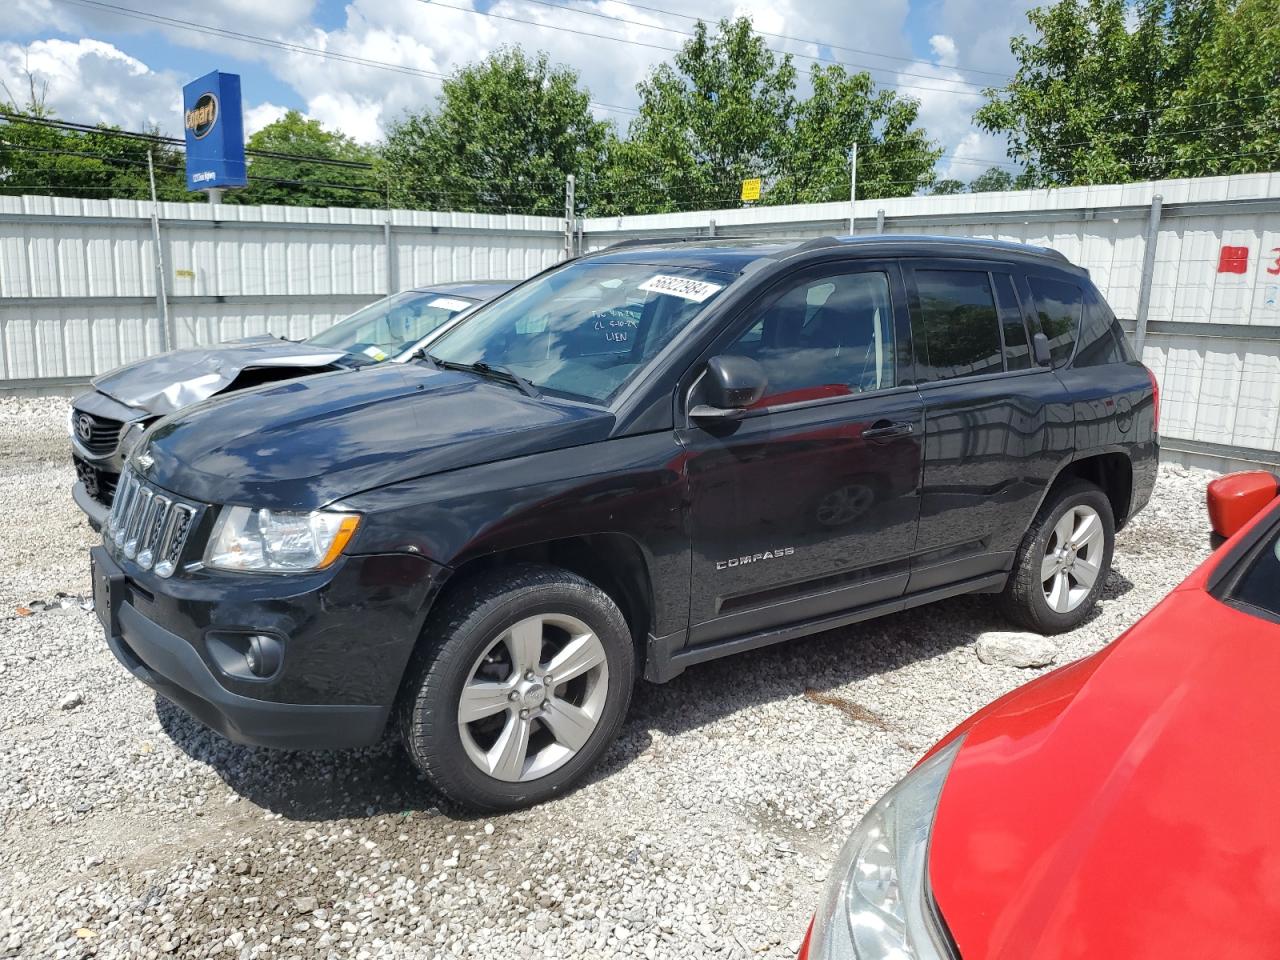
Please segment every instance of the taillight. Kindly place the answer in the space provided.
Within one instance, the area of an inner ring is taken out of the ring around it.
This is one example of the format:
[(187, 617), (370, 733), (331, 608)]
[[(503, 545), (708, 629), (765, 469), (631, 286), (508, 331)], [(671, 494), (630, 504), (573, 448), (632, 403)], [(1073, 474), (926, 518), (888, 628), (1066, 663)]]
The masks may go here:
[(1149, 377), (1153, 393), (1153, 431), (1158, 434), (1159, 428), (1160, 404), (1160, 391), (1157, 379), (1153, 371), (1148, 367), (1146, 371)]

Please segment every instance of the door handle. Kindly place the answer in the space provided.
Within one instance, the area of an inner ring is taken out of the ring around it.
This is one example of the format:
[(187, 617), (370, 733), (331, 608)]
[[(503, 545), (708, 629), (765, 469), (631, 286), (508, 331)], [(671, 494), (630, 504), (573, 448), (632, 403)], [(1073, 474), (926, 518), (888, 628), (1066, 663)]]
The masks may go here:
[(908, 421), (894, 422), (886, 420), (878, 420), (870, 427), (863, 431), (862, 438), (871, 441), (883, 441), (912, 435), (914, 431), (914, 424)]

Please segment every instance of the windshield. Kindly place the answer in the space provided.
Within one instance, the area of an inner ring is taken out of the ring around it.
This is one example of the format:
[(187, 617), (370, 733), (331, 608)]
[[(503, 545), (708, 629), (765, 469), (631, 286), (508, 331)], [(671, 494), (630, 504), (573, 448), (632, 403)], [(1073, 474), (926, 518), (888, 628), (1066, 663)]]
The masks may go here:
[(406, 291), (375, 302), (305, 342), (312, 345), (339, 349), (381, 361), (400, 352), (436, 329), (461, 312), (475, 305), (475, 300), (436, 292)]
[(541, 390), (594, 403), (606, 403), (734, 279), (731, 274), (648, 264), (582, 261), (532, 280), (467, 320), (430, 347), (431, 354), (441, 360), (469, 365), (479, 363), (508, 369)]
[(1273, 619), (1280, 619), (1280, 528), (1260, 546), (1246, 569), (1236, 582), (1230, 598), (1271, 615)]

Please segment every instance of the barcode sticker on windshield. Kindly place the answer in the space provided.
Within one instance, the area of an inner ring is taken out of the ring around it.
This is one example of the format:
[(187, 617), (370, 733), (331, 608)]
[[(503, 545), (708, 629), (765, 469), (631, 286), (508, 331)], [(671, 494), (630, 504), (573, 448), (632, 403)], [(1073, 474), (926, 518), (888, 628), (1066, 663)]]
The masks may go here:
[(702, 302), (721, 290), (723, 285), (682, 277), (666, 275), (656, 275), (639, 286), (639, 289), (660, 294), (666, 294), (697, 302)]
[(455, 298), (443, 297), (437, 297), (429, 302), (428, 306), (431, 307), (454, 311), (460, 311), (468, 308), (472, 305), (470, 301)]

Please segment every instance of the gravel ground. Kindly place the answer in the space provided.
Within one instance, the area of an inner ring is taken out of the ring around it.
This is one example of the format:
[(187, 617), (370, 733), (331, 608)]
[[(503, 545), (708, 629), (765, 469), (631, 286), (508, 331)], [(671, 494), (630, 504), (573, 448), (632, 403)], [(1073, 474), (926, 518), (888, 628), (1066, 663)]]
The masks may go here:
[[(17, 608), (89, 591), (86, 551), (96, 539), (70, 500), (64, 400), (0, 400), (0, 497), (5, 504), (0, 587), (0, 956), (250, 957), (793, 957), (834, 853), (859, 816), (935, 740), (974, 709), (1042, 671), (983, 664), (975, 654), (978, 639), (1007, 629), (985, 598), (965, 598), (696, 668), (666, 686), (641, 685), (622, 736), (600, 771), (580, 790), (535, 810), (481, 820), (442, 812), (391, 740), (368, 750), (325, 754), (271, 752), (237, 746), (204, 729), (129, 677), (108, 653), (93, 615), (76, 604), (22, 616)], [(1058, 665), (1095, 651), (1143, 614), (1207, 554), (1203, 493), (1208, 474), (1165, 467), (1152, 503), (1118, 539), (1117, 556), (1100, 611), (1084, 627), (1055, 640)]]

